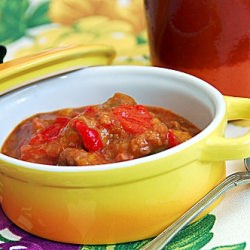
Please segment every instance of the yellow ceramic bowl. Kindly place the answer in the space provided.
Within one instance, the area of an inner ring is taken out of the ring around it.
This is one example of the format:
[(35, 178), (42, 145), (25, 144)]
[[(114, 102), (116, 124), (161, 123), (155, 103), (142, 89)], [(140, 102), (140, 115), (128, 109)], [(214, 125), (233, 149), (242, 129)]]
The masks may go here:
[(250, 156), (250, 134), (235, 138), (225, 138), (223, 134), (228, 120), (243, 118), (250, 119), (250, 99), (224, 97), (215, 89), (201, 80), (186, 74), (170, 70), (151, 67), (123, 66), (101, 66), (88, 68), (45, 80), (5, 95), (0, 98), (1, 109), (0, 114), (1, 125), (0, 136), (0, 144), (2, 144), (15, 125), (27, 117), (35, 113), (45, 112), (67, 107), (74, 107), (101, 103), (116, 92), (123, 92), (134, 97), (139, 103), (165, 107), (185, 117), (201, 128), (202, 132), (188, 141), (171, 149), (153, 155), (138, 159), (119, 163), (87, 167), (62, 167), (42, 165), (24, 162), (0, 154), (0, 162), (2, 207), (7, 216), (18, 226), (31, 233), (52, 240), (73, 243), (98, 244), (125, 242), (148, 238), (158, 234), (219, 182), (225, 177), (225, 159), (238, 159)]

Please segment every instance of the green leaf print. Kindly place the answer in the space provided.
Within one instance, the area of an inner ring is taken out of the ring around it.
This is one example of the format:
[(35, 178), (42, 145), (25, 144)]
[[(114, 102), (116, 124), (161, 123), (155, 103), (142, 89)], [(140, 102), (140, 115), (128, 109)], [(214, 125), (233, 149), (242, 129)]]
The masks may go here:
[(138, 250), (143, 246), (151, 240), (144, 240), (142, 241), (138, 241), (127, 243), (119, 244), (115, 245), (115, 246), (114, 250), (127, 250), (129, 249)]
[(80, 250), (138, 250), (143, 246), (151, 240), (149, 239), (145, 240), (126, 243), (117, 244), (109, 245), (90, 246), (88, 246), (86, 245), (81, 247)]
[[(214, 225), (216, 218), (214, 215), (208, 214), (199, 220), (187, 226), (178, 233), (167, 246), (165, 246), (164, 250), (199, 250), (203, 247), (210, 242), (213, 237), (213, 233), (211, 231)], [(146, 240), (138, 241), (113, 245), (88, 246), (82, 246), (80, 250), (139, 250), (143, 246), (148, 243), (151, 239)], [(209, 250), (244, 250), (246, 247), (246, 243), (240, 243), (240, 244), (224, 246), (216, 247)]]
[(40, 5), (34, 10), (28, 11), (30, 6), (30, 0), (1, 0), (0, 3), (0, 44), (6, 45), (10, 43), (15, 41), (23, 36), (25, 36), (28, 28), (48, 23), (50, 22), (48, 16), (48, 1)]
[(215, 247), (210, 250), (242, 250), (246, 249), (246, 243), (242, 243), (238, 244), (225, 246)]
[(29, 28), (35, 27), (37, 26), (50, 23), (51, 22), (48, 15), (49, 7), (49, 2), (44, 2), (31, 12), (28, 16), (26, 21), (28, 29)]
[(98, 246), (83, 246), (79, 249), (82, 250), (107, 250), (108, 248), (108, 246), (106, 245), (102, 245)]
[(0, 242), (8, 243), (9, 242), (15, 242), (15, 240), (12, 240), (7, 238), (1, 234), (0, 235)]
[(212, 239), (213, 235), (214, 234), (209, 231), (212, 229), (215, 222), (215, 216), (213, 215), (206, 215), (206, 216), (199, 220), (191, 224), (186, 227), (175, 236), (172, 240), (165, 248), (165, 250), (171, 250), (175, 249), (186, 250), (193, 250), (200, 249), (204, 246)]
[[(197, 221), (191, 224), (185, 228), (175, 236), (171, 242), (165, 247), (165, 250), (172, 250), (176, 249), (181, 250), (197, 250), (208, 243), (212, 239), (213, 235), (210, 231), (214, 224), (215, 220), (215, 216), (211, 215), (208, 215)], [(99, 246), (83, 246), (80, 250), (107, 250), (111, 249), (116, 250), (139, 250), (143, 246), (151, 240), (149, 239), (147, 240), (137, 241), (133, 242), (113, 245)]]
[(146, 38), (140, 35), (139, 34), (136, 38), (137, 45), (138, 44), (144, 44), (148, 42)]
[(25, 20), (24, 18), (24, 14), (28, 8), (28, 0), (3, 0), (1, 1), (0, 10), (0, 20), (1, 18), (0, 27), (0, 43), (5, 44), (7, 44), (21, 37), (25, 34), (26, 26)]

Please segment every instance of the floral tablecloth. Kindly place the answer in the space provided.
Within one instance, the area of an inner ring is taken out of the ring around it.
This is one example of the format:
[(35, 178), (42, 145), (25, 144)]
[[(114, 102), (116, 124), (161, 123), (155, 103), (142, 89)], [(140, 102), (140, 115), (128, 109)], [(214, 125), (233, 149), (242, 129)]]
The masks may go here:
[[(118, 53), (113, 64), (136, 64), (149, 65), (148, 43), (144, 17), (143, 0), (0, 0), (0, 44), (5, 45), (8, 51), (5, 61), (53, 47), (77, 44), (103, 44), (112, 45)], [(221, 249), (233, 249), (237, 250), (250, 249), (250, 220), (249, 216), (250, 204), (250, 190), (248, 185), (234, 188), (227, 193), (221, 203), (209, 214), (182, 230), (165, 249), (180, 249), (191, 250), (206, 249), (210, 250)], [(75, 245), (53, 242), (33, 236), (18, 228), (7, 219), (0, 209), (0, 249), (30, 249), (34, 250), (47, 249), (115, 249), (119, 250), (126, 249), (140, 249), (148, 240), (114, 245), (92, 246)], [(245, 170), (243, 160), (227, 161), (227, 174)], [(227, 131), (228, 136), (236, 136), (245, 133), (250, 128), (229, 124)]]

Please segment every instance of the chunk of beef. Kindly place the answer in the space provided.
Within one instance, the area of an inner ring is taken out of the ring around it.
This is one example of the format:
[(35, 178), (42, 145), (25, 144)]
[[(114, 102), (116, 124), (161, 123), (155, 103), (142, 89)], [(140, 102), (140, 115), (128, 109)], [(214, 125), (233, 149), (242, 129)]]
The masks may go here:
[(148, 155), (154, 153), (160, 149), (162, 150), (168, 148), (168, 143), (167, 136), (168, 127), (158, 119), (154, 117), (153, 124), (152, 128), (147, 130), (143, 134), (132, 135), (123, 131), (123, 135), (115, 136), (110, 137), (110, 144), (106, 145), (106, 149), (104, 149), (105, 154), (108, 155), (110, 154), (109, 158), (114, 158), (114, 161), (124, 161), (133, 159)]
[(58, 161), (58, 165), (63, 166), (79, 166), (96, 165), (103, 164), (107, 163), (107, 162), (104, 157), (100, 152), (86, 152), (85, 150), (81, 149), (71, 148), (67, 148), (60, 153)]
[(135, 105), (137, 104), (135, 100), (131, 97), (127, 95), (120, 93), (115, 93), (114, 95), (105, 102), (102, 104), (103, 108), (108, 109), (122, 105)]

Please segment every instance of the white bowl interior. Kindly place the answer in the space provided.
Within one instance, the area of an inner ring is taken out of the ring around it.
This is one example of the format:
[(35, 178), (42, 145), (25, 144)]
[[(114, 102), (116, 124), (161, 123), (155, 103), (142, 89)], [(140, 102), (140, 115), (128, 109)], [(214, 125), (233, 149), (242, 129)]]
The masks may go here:
[(138, 103), (164, 107), (173, 111), (190, 120), (201, 129), (206, 128), (214, 118), (221, 106), (223, 106), (222, 97), (214, 88), (200, 80), (189, 75), (170, 70), (150, 67), (120, 66), (109, 66), (105, 67), (96, 67), (83, 69), (75, 72), (44, 80), (0, 97), (0, 105), (1, 109), (0, 116), (1, 123), (0, 138), (0, 146), (8, 135), (19, 122), (34, 114), (42, 112), (46, 112), (69, 107), (77, 107), (94, 104), (101, 103), (111, 96), (116, 92), (122, 92), (132, 96), (136, 99)]

